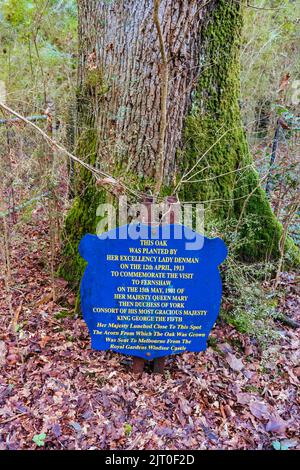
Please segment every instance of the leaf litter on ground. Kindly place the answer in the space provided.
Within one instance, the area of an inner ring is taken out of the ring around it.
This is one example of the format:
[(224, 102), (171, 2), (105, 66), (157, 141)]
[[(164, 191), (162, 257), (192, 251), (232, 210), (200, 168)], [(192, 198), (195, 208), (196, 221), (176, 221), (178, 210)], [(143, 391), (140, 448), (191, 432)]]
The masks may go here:
[[(54, 302), (51, 296), (52, 286), (49, 266), (41, 261), (49, 258), (49, 227), (44, 209), (34, 212), (31, 223), (18, 225), (19, 234), (12, 233), (11, 263), (12, 279), (10, 286), (12, 309), (18, 312), (17, 329), (12, 328), (4, 276), (0, 280), (1, 287), (0, 300), (0, 449), (146, 449), (170, 450), (199, 449), (273, 449), (277, 447), (299, 449), (300, 407), (297, 397), (299, 386), (299, 331), (281, 325), (280, 349), (276, 352), (270, 348), (271, 367), (259, 347), (229, 325), (219, 322), (212, 332), (215, 347), (211, 346), (203, 353), (186, 353), (168, 358), (164, 376), (153, 375), (147, 370), (138, 377), (131, 372), (131, 359), (112, 352), (91, 351), (89, 335), (84, 321), (78, 316), (72, 315), (75, 297), (63, 279), (54, 280), (59, 300)], [(282, 273), (281, 286), (287, 293), (280, 298), (280, 310), (297, 320), (300, 310), (299, 296), (295, 295), (295, 275)], [(237, 349), (237, 344), (244, 345), (244, 349)]]

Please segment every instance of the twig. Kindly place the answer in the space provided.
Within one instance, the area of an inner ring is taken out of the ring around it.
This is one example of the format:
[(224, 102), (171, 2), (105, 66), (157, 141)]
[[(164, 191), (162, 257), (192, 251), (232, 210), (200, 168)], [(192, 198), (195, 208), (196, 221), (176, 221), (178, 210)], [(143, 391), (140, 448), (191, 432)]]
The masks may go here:
[[(201, 173), (202, 169), (197, 171), (197, 172), (190, 176), (189, 176), (203, 159), (227, 134), (231, 131), (238, 129), (242, 129), (245, 127), (242, 125), (238, 125), (240, 126), (235, 126), (231, 128), (229, 128), (215, 141), (197, 160), (195, 164), (193, 165), (191, 169), (184, 173), (176, 187), (173, 194), (177, 194), (182, 184), (188, 182), (194, 182), (189, 180), (193, 179), (200, 171)], [(256, 121), (252, 121), (247, 124), (246, 128), (247, 128)], [(224, 126), (223, 124), (218, 130), (219, 133)]]
[(46, 79), (43, 64), (40, 55), (37, 42), (37, 38), (42, 22), (42, 18), (47, 7), (49, 3), (49, 0), (46, 0), (42, 8), (37, 10), (37, 13), (35, 18), (34, 21), (36, 24), (36, 28), (35, 32), (32, 32), (32, 38), (37, 57), (42, 79), (43, 85), (44, 103), (46, 106), (47, 100), (47, 90)]
[(279, 284), (281, 271), (284, 260), (285, 249), (288, 232), (289, 226), (294, 216), (298, 211), (300, 203), (300, 193), (299, 193), (297, 198), (296, 199), (290, 207), (288, 212), (287, 217), (283, 225), (283, 228), (281, 236), (279, 242), (279, 247), (280, 257), (274, 284), (274, 290), (276, 290)]
[(160, 131), (158, 151), (158, 160), (156, 173), (157, 181), (155, 192), (159, 195), (163, 181), (164, 175), (165, 153), (165, 139), (167, 124), (167, 109), (168, 87), (168, 80), (169, 76), (168, 69), (168, 63), (166, 51), (160, 23), (159, 18), (159, 12), (160, 0), (154, 0), (153, 20), (156, 27), (159, 40), (160, 50), (162, 60), (161, 67), (161, 110)]
[(260, 7), (253, 5), (249, 3), (249, 0), (247, 0), (247, 4), (245, 5), (249, 8), (252, 8), (257, 10), (272, 11), (277, 11), (283, 8), (281, 7), (283, 6), (275, 7)]
[[(33, 198), (15, 207), (14, 209), (16, 212), (21, 210), (34, 202), (39, 200), (45, 197), (47, 197), (51, 194), (48, 192), (47, 192)], [(4, 212), (0, 212), (0, 219), (12, 213), (12, 209), (11, 209)]]
[(273, 141), (272, 148), (270, 163), (268, 176), (266, 186), (266, 193), (269, 197), (270, 189), (271, 191), (272, 177), (272, 171), (276, 157), (278, 146), (279, 141), (280, 123), (278, 119), (276, 127)]
[(112, 185), (118, 184), (122, 186), (124, 190), (128, 191), (136, 197), (140, 199), (143, 195), (142, 193), (138, 193), (127, 186), (121, 181), (106, 173), (101, 170), (97, 169), (85, 162), (80, 159), (76, 156), (71, 153), (65, 148), (50, 137), (39, 127), (35, 123), (28, 120), (28, 119), (12, 109), (2, 102), (0, 102), (0, 108), (13, 115), (33, 128), (43, 137), (52, 148), (54, 147), (82, 166), (93, 173), (96, 177), (103, 176), (110, 179)]
[(0, 421), (0, 425), (2, 425), (12, 421), (25, 415), (29, 413), (25, 412), (23, 413), (21, 413), (14, 416), (6, 419), (7, 420)]
[(200, 162), (212, 149), (214, 147), (219, 143), (219, 141), (223, 139), (228, 132), (232, 130), (233, 129), (227, 129), (201, 156), (196, 162), (190, 170), (185, 174), (182, 177), (174, 191), (174, 193), (176, 193), (183, 182), (197, 166)]
[(256, 191), (260, 188), (264, 180), (267, 178), (268, 174), (266, 174), (260, 179), (258, 183), (248, 195), (243, 204), (237, 224), (235, 228), (235, 234), (237, 234), (243, 219), (244, 214), (248, 203), (251, 198)]
[[(45, 115), (35, 115), (31, 116), (25, 118), (28, 120), (33, 122), (41, 120), (47, 120), (47, 116)], [(0, 119), (0, 125), (3, 124), (17, 123), (21, 121), (20, 120), (19, 118), (14, 118), (10, 119)]]
[[(277, 11), (283, 8), (283, 3), (278, 7), (263, 7), (257, 6), (250, 4), (249, 0), (246, 1), (246, 6), (247, 8), (251, 8), (256, 10), (271, 11)], [(241, 3), (241, 0), (235, 0), (237, 4), (238, 3)]]

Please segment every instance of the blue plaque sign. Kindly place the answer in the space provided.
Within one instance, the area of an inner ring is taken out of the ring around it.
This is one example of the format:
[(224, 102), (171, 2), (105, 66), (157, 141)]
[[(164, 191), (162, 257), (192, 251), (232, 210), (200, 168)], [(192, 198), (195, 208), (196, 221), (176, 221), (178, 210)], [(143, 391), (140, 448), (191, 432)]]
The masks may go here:
[(220, 238), (209, 239), (182, 225), (151, 226), (140, 224), (129, 224), (110, 231), (100, 236), (87, 234), (81, 241), (79, 247), (80, 254), (88, 263), (81, 284), (81, 304), (84, 318), (88, 326), (91, 337), (92, 348), (98, 350), (108, 350), (139, 357), (149, 360), (186, 351), (198, 352), (206, 349), (208, 336), (218, 316), (222, 292), (222, 284), (218, 267), (227, 257), (227, 248)]

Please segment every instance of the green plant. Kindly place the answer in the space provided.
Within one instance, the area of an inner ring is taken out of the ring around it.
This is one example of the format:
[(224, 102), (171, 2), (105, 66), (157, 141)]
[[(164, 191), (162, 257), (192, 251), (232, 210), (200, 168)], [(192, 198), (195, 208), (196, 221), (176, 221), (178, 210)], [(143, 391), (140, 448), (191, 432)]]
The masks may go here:
[(46, 437), (47, 437), (45, 433), (40, 433), (42, 434), (37, 434), (33, 437), (32, 441), (39, 447), (41, 447), (45, 445), (45, 441)]
[[(264, 281), (270, 281), (274, 276), (276, 272), (276, 266), (273, 262), (257, 263), (245, 263), (239, 257), (239, 250), (240, 244), (245, 244), (241, 233), (236, 228), (236, 223), (232, 220), (226, 224), (221, 224), (207, 227), (206, 235), (213, 236), (221, 236), (227, 244), (229, 256), (222, 267), (223, 289), (223, 303), (221, 309), (221, 318), (241, 332), (246, 333), (257, 340), (262, 347), (276, 341), (279, 337), (276, 331), (274, 320), (277, 316), (276, 309), (277, 305), (276, 292), (272, 292), (262, 285)], [(248, 232), (248, 236), (251, 237), (251, 232)]]
[(126, 436), (130, 436), (132, 431), (132, 426), (130, 424), (126, 423), (124, 425), (124, 431)]
[(55, 314), (54, 313), (54, 318), (58, 320), (66, 318), (71, 315), (73, 314), (71, 313), (67, 310), (61, 310), (61, 311)]

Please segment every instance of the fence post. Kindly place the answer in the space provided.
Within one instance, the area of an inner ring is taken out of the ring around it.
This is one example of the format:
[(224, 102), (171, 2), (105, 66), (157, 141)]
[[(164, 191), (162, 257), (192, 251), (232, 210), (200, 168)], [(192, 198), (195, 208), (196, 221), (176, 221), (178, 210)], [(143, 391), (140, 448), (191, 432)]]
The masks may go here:
[[(144, 220), (142, 217), (142, 223), (148, 224), (151, 225), (152, 221), (152, 211), (153, 197), (151, 196), (145, 196), (143, 200), (143, 204), (146, 208), (145, 214), (144, 212), (142, 212), (142, 216), (144, 216)], [(145, 361), (143, 358), (135, 357), (133, 357), (133, 372), (137, 374), (143, 372)]]
[[(166, 208), (170, 211), (169, 222), (171, 225), (177, 223), (176, 217), (176, 213), (172, 207), (173, 204), (177, 204), (178, 201), (176, 196), (168, 196), (166, 199)], [(144, 198), (143, 203), (147, 208), (145, 217), (147, 219), (141, 221), (144, 223), (152, 224), (152, 209), (153, 197), (149, 196)], [(153, 372), (156, 374), (164, 374), (165, 361), (167, 356), (154, 359)], [(142, 373), (144, 368), (145, 361), (143, 358), (133, 357), (133, 373)], [(161, 223), (165, 223), (163, 220)]]
[[(169, 221), (170, 225), (177, 223), (175, 215), (176, 215), (176, 213), (172, 208), (172, 204), (176, 204), (178, 201), (176, 196), (168, 196), (166, 199), (166, 205), (168, 210), (170, 210), (170, 214)], [(154, 360), (154, 365), (153, 372), (156, 374), (163, 374), (164, 372), (165, 363), (167, 356), (165, 356), (155, 359)]]

